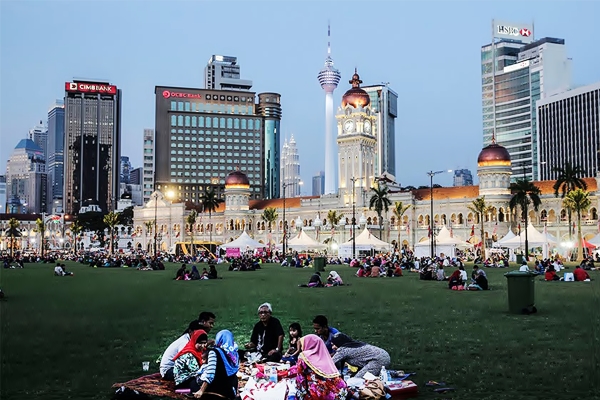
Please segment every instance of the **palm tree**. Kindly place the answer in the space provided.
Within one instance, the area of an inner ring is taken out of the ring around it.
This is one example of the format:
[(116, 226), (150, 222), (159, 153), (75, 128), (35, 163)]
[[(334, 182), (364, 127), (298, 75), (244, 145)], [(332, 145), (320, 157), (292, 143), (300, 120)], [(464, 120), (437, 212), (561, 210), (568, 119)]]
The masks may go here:
[[(271, 231), (272, 223), (276, 221), (278, 216), (278, 214), (275, 208), (273, 207), (268, 207), (263, 210), (263, 212), (260, 218), (268, 224), (269, 233), (271, 233)], [(269, 240), (269, 246), (271, 246), (271, 242)]]
[(193, 258), (195, 254), (194, 235), (194, 226), (196, 222), (197, 217), (197, 213), (196, 210), (192, 210), (188, 216), (186, 218), (186, 222), (189, 226), (190, 235), (191, 241), (191, 254)]
[(404, 205), (403, 202), (395, 202), (394, 207), (392, 211), (394, 215), (397, 219), (398, 235), (398, 245), (400, 249), (402, 249), (401, 236), (401, 220), (406, 211), (412, 206), (410, 204)]
[(71, 232), (73, 236), (74, 241), (74, 245), (75, 253), (77, 250), (77, 240), (80, 233), (82, 232), (83, 228), (79, 223), (78, 221), (75, 221), (70, 227)]
[(563, 205), (567, 210), (576, 212), (577, 216), (578, 234), (577, 238), (578, 242), (578, 252), (577, 261), (579, 262), (583, 260), (583, 241), (581, 229), (581, 213), (587, 211), (591, 205), (591, 201), (589, 197), (589, 193), (587, 191), (580, 189), (576, 189), (567, 193), (563, 201)]
[(114, 229), (116, 225), (117, 225), (119, 221), (119, 217), (117, 213), (111, 211), (103, 217), (103, 221), (105, 225), (109, 228), (110, 236), (110, 255), (112, 256), (113, 252), (114, 242)]
[(14, 244), (14, 238), (17, 237), (21, 237), (21, 233), (19, 229), (20, 223), (17, 219), (13, 218), (10, 218), (8, 222), (8, 229), (7, 234), (11, 239), (11, 251), (10, 255), (12, 259), (13, 256)]
[(388, 197), (389, 193), (389, 188), (384, 184), (377, 182), (377, 187), (371, 187), (371, 191), (374, 192), (370, 199), (369, 204), (369, 209), (374, 209), (377, 213), (379, 219), (380, 225), (380, 240), (382, 240), (382, 229), (383, 227), (382, 214), (384, 211), (387, 213), (391, 204), (391, 202)]
[(472, 205), (468, 205), (468, 209), (477, 215), (480, 225), (480, 233), (482, 246), (481, 251), (482, 258), (485, 260), (486, 256), (485, 253), (485, 243), (484, 220), (484, 215), (488, 212), (489, 208), (485, 201), (485, 196), (481, 196), (483, 197), (479, 197), (472, 201)]
[[(572, 166), (570, 162), (566, 162), (563, 168), (555, 167), (551, 171), (558, 173), (557, 180), (553, 186), (555, 197), (558, 197), (560, 190), (562, 198), (565, 198), (566, 194), (578, 188), (585, 190), (587, 190), (587, 185), (584, 180), (578, 177), (586, 172), (579, 166)], [(568, 214), (569, 234), (569, 240), (571, 240), (572, 232), (572, 210), (567, 209)]]
[(44, 240), (46, 228), (45, 225), (44, 217), (36, 219), (36, 231), (40, 234), (41, 238), (40, 243), (40, 250), (41, 256), (43, 259), (44, 255)]
[[(204, 211), (208, 211), (209, 215), (209, 222), (210, 226), (209, 235), (211, 245), (212, 243), (212, 219), (211, 221), (212, 213), (218, 208), (219, 204), (223, 202), (223, 199), (217, 198), (215, 191), (212, 189), (208, 190), (208, 187), (200, 199)], [(209, 246), (210, 249), (210, 243)]]
[[(153, 228), (154, 224), (154, 220), (151, 220), (144, 223), (144, 224), (146, 228), (146, 237), (148, 237)], [(147, 250), (150, 251), (150, 249), (148, 246)]]
[(512, 183), (510, 187), (512, 195), (509, 205), (510, 209), (513, 210), (518, 206), (521, 208), (525, 226), (525, 256), (528, 260), (528, 235), (527, 231), (528, 221), (528, 210), (530, 203), (536, 212), (541, 204), (540, 194), (541, 194), (540, 189), (531, 182), (526, 179), (518, 179), (516, 182)]
[(327, 220), (331, 222), (332, 227), (338, 225), (342, 217), (342, 214), (337, 214), (339, 213), (335, 210), (329, 210), (327, 216)]

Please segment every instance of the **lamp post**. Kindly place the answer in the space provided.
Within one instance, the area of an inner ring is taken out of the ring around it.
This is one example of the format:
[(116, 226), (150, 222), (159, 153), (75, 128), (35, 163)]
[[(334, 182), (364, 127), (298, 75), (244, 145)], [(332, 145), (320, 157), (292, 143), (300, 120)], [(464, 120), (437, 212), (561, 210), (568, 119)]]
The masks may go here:
[(287, 229), (286, 222), (286, 189), (288, 185), (285, 181), (282, 185), (283, 189), (283, 240), (282, 242), (283, 248), (284, 257), (287, 251), (286, 244)]
[(361, 180), (363, 178), (359, 178), (353, 177), (350, 179), (352, 183), (352, 239), (352, 259), (356, 259), (356, 253), (355, 232), (356, 226), (355, 205), (355, 183), (357, 180)]
[(432, 259), (435, 257), (435, 238), (433, 220), (434, 207), (433, 194), (433, 177), (438, 174), (446, 172), (452, 172), (452, 170), (443, 171), (445, 170), (441, 170), (439, 171), (431, 171), (427, 172), (430, 178), (430, 221), (429, 227), (430, 235), (430, 247), (431, 251), (430, 255)]
[(157, 231), (157, 206), (158, 192), (155, 192), (153, 197), (154, 197), (155, 202), (154, 223), (154, 255), (156, 259), (158, 257), (157, 244), (157, 238), (158, 240)]

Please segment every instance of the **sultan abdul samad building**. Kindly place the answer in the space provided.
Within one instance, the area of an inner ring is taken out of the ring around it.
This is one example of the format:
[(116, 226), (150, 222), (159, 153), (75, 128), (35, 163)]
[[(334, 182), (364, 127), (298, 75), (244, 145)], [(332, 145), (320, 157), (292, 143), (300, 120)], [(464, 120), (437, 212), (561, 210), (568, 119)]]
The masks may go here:
[[(375, 211), (368, 209), (370, 190), (376, 179), (373, 168), (378, 141), (372, 132), (377, 116), (372, 111), (368, 94), (361, 88), (359, 75), (355, 73), (351, 81), (352, 87), (344, 95), (336, 116), (338, 128), (338, 163), (339, 167), (338, 194), (273, 200), (250, 200), (250, 187), (248, 178), (240, 171), (232, 171), (225, 180), (224, 201), (209, 219), (208, 213), (199, 213), (194, 229), (194, 242), (199, 245), (211, 243), (220, 244), (234, 240), (245, 230), (257, 241), (273, 245), (282, 243), (284, 206), (289, 235), (294, 236), (300, 226), (308, 234), (320, 242), (330, 244), (328, 254), (335, 253), (335, 243), (340, 244), (351, 239), (352, 206), (354, 201), (358, 234), (366, 226), (379, 237), (379, 222)], [(433, 188), (434, 209), (433, 217), (435, 229), (441, 229), (444, 225), (453, 232), (454, 236), (477, 244), (481, 240), (478, 220), (468, 208), (476, 197), (483, 196), (491, 209), (484, 218), (486, 244), (490, 245), (495, 238), (501, 238), (511, 229), (516, 234), (521, 221), (518, 212), (514, 213), (509, 210), (511, 167), (510, 155), (507, 150), (495, 142), (481, 150), (478, 159), (479, 186)], [(156, 215), (158, 248), (165, 252), (177, 243), (191, 241), (185, 220), (192, 208), (190, 203), (172, 202), (163, 193), (156, 191), (148, 203), (134, 210), (134, 232), (132, 240), (135, 248), (152, 249), (154, 241), (153, 224)], [(383, 217), (383, 240), (395, 244), (399, 242), (409, 247), (428, 238), (431, 201), (429, 189), (392, 192), (389, 197), (392, 202), (401, 202), (412, 205), (399, 222), (390, 211)], [(562, 198), (554, 196), (553, 181), (533, 182), (541, 189), (542, 204), (537, 212), (530, 209), (529, 220), (541, 232), (544, 228), (561, 241), (567, 241), (569, 237), (567, 212), (562, 205)], [(600, 172), (598, 177), (585, 179), (592, 203), (588, 212), (582, 216), (582, 227), (584, 238), (588, 239), (597, 234), (600, 191)], [(268, 207), (276, 208), (278, 216), (269, 233), (268, 224), (262, 220), (263, 210)], [(332, 227), (326, 216), (331, 209), (342, 215), (340, 223)]]

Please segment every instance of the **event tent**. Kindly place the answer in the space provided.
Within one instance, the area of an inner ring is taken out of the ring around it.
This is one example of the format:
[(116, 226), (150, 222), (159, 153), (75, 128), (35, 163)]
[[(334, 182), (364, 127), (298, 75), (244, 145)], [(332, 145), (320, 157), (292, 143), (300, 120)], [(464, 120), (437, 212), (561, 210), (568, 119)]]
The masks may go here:
[(494, 247), (504, 247), (503, 244), (508, 241), (516, 237), (515, 233), (511, 230), (509, 230), (509, 232), (502, 238), (496, 242), (494, 243)]
[[(379, 239), (370, 233), (367, 227), (354, 239), (356, 251), (374, 250), (379, 251), (389, 251), (392, 249), (392, 245), (386, 242)], [(339, 245), (339, 255), (344, 256), (351, 256), (353, 243), (352, 239)]]
[(321, 243), (313, 239), (304, 232), (304, 230), (300, 230), (298, 234), (287, 242), (286, 246), (295, 250), (319, 250), (327, 248), (327, 245)]
[[(436, 255), (440, 255), (442, 253), (447, 256), (456, 257), (456, 248), (467, 248), (472, 246), (472, 244), (464, 241), (457, 237), (454, 237), (444, 225), (435, 237), (435, 249)], [(416, 257), (422, 257), (430, 255), (431, 242), (429, 238), (423, 241), (418, 243), (414, 246), (414, 253)]]
[[(528, 243), (530, 248), (537, 247), (542, 247), (543, 251), (542, 252), (544, 258), (548, 257), (548, 249), (549, 245), (553, 245), (557, 244), (558, 240), (554, 236), (547, 233), (542, 233), (535, 229), (535, 228), (532, 224), (528, 224), (527, 231), (527, 235)], [(507, 247), (512, 249), (524, 246), (525, 242), (525, 230), (520, 235), (513, 238), (502, 243), (502, 247)]]
[(229, 248), (238, 248), (242, 251), (249, 250), (253, 250), (259, 248), (263, 248), (268, 246), (264, 244), (254, 240), (248, 235), (245, 230), (240, 236), (231, 242), (223, 244), (219, 247), (226, 249)]
[(600, 233), (598, 234), (592, 238), (588, 240), (589, 243), (596, 246), (596, 247), (600, 247)]

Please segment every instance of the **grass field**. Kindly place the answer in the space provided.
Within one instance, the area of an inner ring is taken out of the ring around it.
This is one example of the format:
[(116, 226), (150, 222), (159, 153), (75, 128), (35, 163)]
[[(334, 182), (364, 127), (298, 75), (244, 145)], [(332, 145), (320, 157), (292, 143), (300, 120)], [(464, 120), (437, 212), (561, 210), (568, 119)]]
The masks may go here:
[[(94, 269), (70, 262), (67, 268), (75, 272), (75, 277), (54, 277), (51, 264), (28, 264), (24, 270), (0, 270), (0, 283), (8, 298), (0, 303), (1, 343), (0, 397), (4, 400), (23, 399), (108, 399), (112, 394), (111, 385), (143, 374), (140, 363), (150, 359), (153, 373), (159, 368), (154, 361), (200, 311), (210, 310), (217, 314), (217, 322), (213, 335), (220, 329), (232, 329), (238, 343), (245, 343), (257, 318), (256, 309), (261, 302), (269, 301), (285, 329), (292, 321), (300, 322), (306, 333), (311, 331), (312, 316), (322, 313), (328, 316), (332, 325), (354, 337), (387, 349), (392, 357), (392, 367), (417, 372), (415, 380), (420, 387), (420, 398), (487, 399), (600, 399), (600, 273), (592, 272), (593, 282), (585, 283), (536, 282), (536, 301), (539, 313), (529, 316), (507, 314), (506, 280), (502, 275), (507, 270), (487, 270), (492, 290), (485, 292), (457, 292), (448, 290), (445, 283), (419, 281), (415, 273), (401, 278), (361, 279), (353, 277), (354, 270), (344, 265), (335, 268), (351, 286), (320, 289), (297, 288), (299, 283), (306, 283), (312, 270), (290, 269), (268, 264), (257, 272), (229, 272), (222, 266), (217, 267), (224, 279), (212, 281), (172, 281), (176, 266), (168, 264), (167, 271), (140, 271), (129, 269)], [(429, 380), (443, 381), (457, 390), (452, 394), (438, 395), (423, 385)]]

